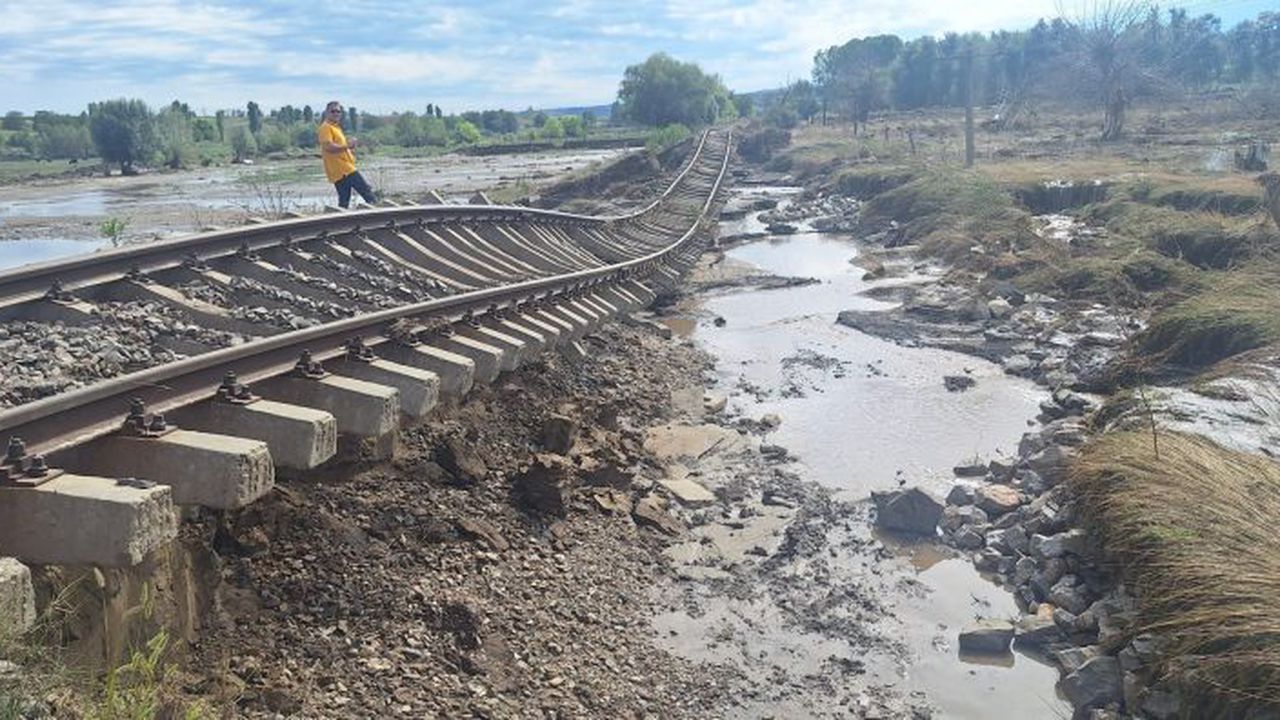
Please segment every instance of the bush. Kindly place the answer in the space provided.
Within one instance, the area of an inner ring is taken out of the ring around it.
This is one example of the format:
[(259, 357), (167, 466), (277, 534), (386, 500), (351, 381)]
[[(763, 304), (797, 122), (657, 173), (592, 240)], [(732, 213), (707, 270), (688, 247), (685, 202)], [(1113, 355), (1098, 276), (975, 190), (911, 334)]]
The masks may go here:
[(681, 124), (673, 123), (651, 131), (646, 135), (646, 149), (652, 153), (658, 153), (670, 148), (690, 137), (692, 133), (689, 128)]
[(779, 150), (790, 144), (791, 140), (791, 135), (789, 131), (778, 128), (765, 128), (745, 135), (738, 145), (738, 152), (745, 159), (751, 162), (762, 163), (767, 161)]
[(40, 134), (40, 155), (47, 159), (83, 159), (91, 157), (93, 152), (93, 144), (89, 134), (88, 128), (82, 125), (60, 124), (43, 129)]
[(269, 153), (280, 152), (290, 147), (293, 143), (293, 139), (287, 130), (279, 127), (274, 128), (260, 132), (257, 138), (258, 150), (263, 153)]

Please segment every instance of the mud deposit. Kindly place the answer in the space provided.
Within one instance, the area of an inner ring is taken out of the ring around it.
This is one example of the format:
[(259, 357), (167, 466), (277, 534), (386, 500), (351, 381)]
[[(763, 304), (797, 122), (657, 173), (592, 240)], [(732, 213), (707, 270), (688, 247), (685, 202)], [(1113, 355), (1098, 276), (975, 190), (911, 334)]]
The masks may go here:
[[(1055, 692), (1056, 669), (1020, 653), (994, 656), (960, 656), (957, 639), (961, 628), (979, 618), (1015, 618), (1019, 612), (1010, 594), (980, 576), (967, 559), (937, 545), (872, 534), (866, 500), (870, 492), (917, 484), (943, 496), (955, 481), (951, 468), (974, 456), (997, 457), (1012, 452), (1045, 395), (1033, 383), (1005, 375), (1000, 367), (973, 357), (934, 349), (903, 347), (833, 323), (839, 310), (884, 310), (893, 306), (861, 294), (871, 288), (927, 281), (931, 270), (922, 267), (897, 278), (864, 281), (856, 243), (848, 236), (807, 233), (753, 240), (706, 261), (694, 284), (714, 288), (685, 298), (664, 322), (715, 357), (717, 390), (728, 397), (723, 423), (748, 430), (772, 465), (772, 482), (786, 479), (799, 509), (792, 514), (766, 504), (742, 517), (719, 518), (694, 530), (696, 540), (670, 553), (688, 565), (684, 603), (656, 619), (668, 650), (689, 659), (734, 664), (756, 680), (757, 688), (735, 717), (876, 717), (878, 712), (952, 718), (1060, 718), (1072, 713)], [(698, 481), (720, 494), (750, 472), (751, 463), (729, 462), (720, 467), (702, 460)], [(751, 238), (759, 230), (750, 217), (722, 227), (722, 236)], [(965, 376), (976, 381), (966, 392), (949, 392), (943, 376)], [(804, 278), (818, 281), (786, 287), (778, 278)]]

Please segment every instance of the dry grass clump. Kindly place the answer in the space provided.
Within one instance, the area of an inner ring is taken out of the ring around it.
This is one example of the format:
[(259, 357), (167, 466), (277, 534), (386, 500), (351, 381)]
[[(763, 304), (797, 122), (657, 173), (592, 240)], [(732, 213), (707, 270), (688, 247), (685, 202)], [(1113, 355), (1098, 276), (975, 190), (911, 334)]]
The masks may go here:
[(877, 195), (866, 202), (862, 212), (862, 220), (872, 228), (887, 225), (891, 220), (900, 223), (907, 241), (920, 244), (923, 252), (954, 263), (966, 258), (973, 247), (981, 248), (988, 256), (1036, 243), (1029, 213), (1017, 207), (1010, 193), (981, 173), (941, 167), (929, 170), (907, 183)]
[[(1280, 705), (1280, 615), (1275, 609), (1280, 583), (1280, 465), (1266, 458), (1225, 449), (1202, 437), (1173, 433), (1160, 433), (1156, 452), (1150, 432), (1112, 432), (1090, 442), (1074, 465), (1069, 479), (1092, 526), (1098, 529), (1109, 553), (1118, 561), (1141, 603), (1140, 629), (1160, 634), (1164, 672), (1207, 708), (1226, 714), (1249, 704)], [(1192, 716), (1206, 716), (1203, 709)]]
[(1190, 369), (1200, 369), (1218, 361), (1280, 340), (1280, 269), (1269, 265), (1257, 269), (1205, 273), (1201, 276), (1199, 292), (1160, 311), (1152, 320), (1150, 327), (1138, 339), (1138, 349), (1145, 355), (1165, 364)]

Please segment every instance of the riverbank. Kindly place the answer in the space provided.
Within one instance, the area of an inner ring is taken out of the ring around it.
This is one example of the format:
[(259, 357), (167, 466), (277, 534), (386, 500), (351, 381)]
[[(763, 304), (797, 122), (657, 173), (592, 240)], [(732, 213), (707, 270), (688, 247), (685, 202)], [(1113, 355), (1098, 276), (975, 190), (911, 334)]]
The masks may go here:
[[(1136, 166), (1113, 147), (1075, 148), (1054, 164), (990, 158), (981, 170), (969, 172), (916, 162), (857, 166), (814, 162), (813, 153), (831, 154), (829, 132), (816, 146), (805, 135), (772, 166), (805, 174), (810, 214), (825, 214), (833, 196), (851, 194), (861, 202), (841, 219), (884, 248), (868, 273), (893, 277), (924, 263), (944, 263), (942, 278), (923, 288), (887, 288), (878, 296), (902, 303), (886, 313), (852, 308), (838, 322), (904, 345), (954, 349), (1001, 363), (1007, 373), (1032, 379), (1053, 393), (1041, 409), (1046, 427), (1025, 437), (1016, 455), (963, 464), (956, 472), (977, 477), (959, 483), (942, 518), (946, 539), (1016, 593), (1025, 615), (1018, 625), (991, 629), (1006, 640), (1030, 633), (1064, 671), (1062, 689), (1079, 709), (1123, 716), (1237, 716), (1274, 709), (1270, 634), (1253, 621), (1225, 622), (1224, 617), (1263, 617), (1278, 575), (1270, 562), (1249, 560), (1266, 542), (1240, 553), (1239, 538), (1256, 536), (1257, 514), (1217, 513), (1224, 526), (1211, 534), (1200, 529), (1198, 493), (1210, 487), (1244, 488), (1267, 498), (1274, 490), (1266, 473), (1241, 471), (1274, 456), (1274, 356), (1272, 317), (1260, 312), (1275, 262), (1263, 249), (1280, 240), (1252, 179), (1194, 169), (1194, 142), (1163, 158), (1155, 148)], [(1238, 559), (1254, 568), (1249, 581), (1223, 576), (1205, 593), (1168, 590), (1205, 586), (1206, 567), (1232, 567)], [(1215, 140), (1204, 139), (1207, 151), (1220, 152)], [(1168, 501), (1154, 513), (1151, 498)]]

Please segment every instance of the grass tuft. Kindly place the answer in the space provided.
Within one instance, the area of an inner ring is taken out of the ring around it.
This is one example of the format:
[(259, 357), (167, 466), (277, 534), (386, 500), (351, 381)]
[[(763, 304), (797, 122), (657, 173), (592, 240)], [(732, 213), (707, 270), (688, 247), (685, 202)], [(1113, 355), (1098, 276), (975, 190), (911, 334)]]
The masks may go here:
[(1280, 705), (1280, 616), (1273, 607), (1280, 590), (1280, 533), (1276, 533), (1276, 518), (1280, 517), (1280, 465), (1266, 458), (1226, 449), (1203, 437), (1174, 433), (1160, 433), (1157, 454), (1149, 431), (1102, 434), (1086, 446), (1068, 477), (1089, 523), (1099, 532), (1109, 554), (1117, 560), (1140, 600), (1139, 631), (1156, 632), (1161, 639), (1161, 669), (1199, 706), (1190, 717), (1241, 716), (1246, 705)]
[(1156, 313), (1148, 329), (1138, 339), (1138, 348), (1142, 353), (1168, 365), (1198, 370), (1224, 359), (1280, 340), (1280, 269), (1270, 266), (1253, 270), (1205, 273), (1201, 279), (1201, 291)]

